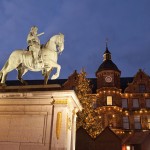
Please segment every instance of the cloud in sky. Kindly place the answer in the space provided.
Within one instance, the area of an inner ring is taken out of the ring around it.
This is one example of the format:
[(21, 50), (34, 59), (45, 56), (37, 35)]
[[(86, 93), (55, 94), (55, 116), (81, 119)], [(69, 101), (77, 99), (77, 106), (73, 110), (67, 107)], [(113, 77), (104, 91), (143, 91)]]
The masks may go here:
[[(122, 72), (122, 76), (133, 76), (138, 70), (140, 68), (144, 69), (146, 73), (150, 74), (150, 58), (149, 60), (150, 52), (150, 8), (149, 10), (150, 0), (125, 0), (117, 0), (113, 1), (107, 0), (38, 0), (0, 0), (0, 16), (1, 20), (0, 25), (1, 30), (0, 39), (1, 42), (0, 47), (0, 67), (2, 67), (8, 58), (11, 52), (16, 49), (24, 49), (27, 47), (26, 38), (31, 26), (35, 25), (39, 27), (39, 32), (45, 32), (45, 34), (40, 37), (41, 43), (45, 43), (52, 35), (62, 32), (65, 36), (65, 50), (59, 58), (58, 62), (62, 67), (60, 78), (67, 78), (76, 68), (79, 72), (84, 66), (89, 78), (90, 77), (95, 77), (95, 73), (97, 69), (102, 62), (102, 56), (105, 50), (105, 39), (109, 38), (108, 47), (112, 55), (112, 59), (114, 62)], [(25, 75), (25, 79), (42, 79), (41, 73), (32, 73), (30, 72)], [(8, 74), (8, 79), (17, 79), (14, 77), (18, 74), (14, 71)]]

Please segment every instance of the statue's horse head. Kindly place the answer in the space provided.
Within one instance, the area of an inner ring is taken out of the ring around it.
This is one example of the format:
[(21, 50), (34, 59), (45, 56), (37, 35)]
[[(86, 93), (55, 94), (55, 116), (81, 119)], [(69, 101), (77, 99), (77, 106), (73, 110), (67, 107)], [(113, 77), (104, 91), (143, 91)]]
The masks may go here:
[(59, 52), (57, 53), (61, 53), (64, 49), (64, 35), (61, 33), (57, 34), (59, 35), (55, 35), (52, 37), (50, 39), (46, 44), (45, 46), (50, 49)]

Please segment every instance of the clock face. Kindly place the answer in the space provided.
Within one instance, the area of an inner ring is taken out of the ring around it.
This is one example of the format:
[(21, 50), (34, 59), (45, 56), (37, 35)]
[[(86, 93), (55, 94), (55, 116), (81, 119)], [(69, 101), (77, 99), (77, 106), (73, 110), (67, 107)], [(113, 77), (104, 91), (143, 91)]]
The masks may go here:
[(108, 83), (112, 82), (112, 77), (110, 76), (106, 76), (105, 79), (106, 82)]

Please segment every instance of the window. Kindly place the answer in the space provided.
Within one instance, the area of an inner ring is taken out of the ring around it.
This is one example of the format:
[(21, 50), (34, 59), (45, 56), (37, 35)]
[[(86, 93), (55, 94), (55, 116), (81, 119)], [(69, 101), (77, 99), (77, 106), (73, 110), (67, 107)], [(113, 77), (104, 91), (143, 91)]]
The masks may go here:
[(141, 123), (140, 116), (134, 116), (134, 125), (135, 129), (141, 129)]
[(150, 129), (150, 116), (147, 117), (148, 125), (148, 129)]
[(142, 92), (140, 93), (145, 92), (146, 88), (144, 84), (140, 84), (139, 87), (139, 92)]
[(93, 103), (93, 109), (96, 109), (97, 107), (97, 102), (95, 100)]
[(112, 105), (112, 96), (107, 96), (107, 105)]
[(133, 99), (133, 108), (139, 108), (139, 100), (137, 99)]
[(125, 129), (129, 129), (129, 120), (128, 116), (124, 116), (123, 119), (123, 128)]
[(149, 108), (150, 108), (150, 99), (146, 99), (146, 107)]
[(128, 100), (126, 99), (122, 99), (122, 108), (128, 108)]

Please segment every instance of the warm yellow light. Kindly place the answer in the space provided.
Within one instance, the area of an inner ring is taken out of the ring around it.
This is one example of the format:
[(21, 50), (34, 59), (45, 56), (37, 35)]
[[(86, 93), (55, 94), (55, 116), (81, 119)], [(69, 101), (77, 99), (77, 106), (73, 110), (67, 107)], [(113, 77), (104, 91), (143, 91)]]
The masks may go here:
[(146, 92), (145, 94), (146, 98), (148, 95)]
[(126, 150), (130, 150), (130, 146), (126, 146)]
[(107, 105), (112, 105), (112, 96), (107, 96)]

